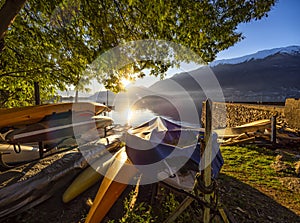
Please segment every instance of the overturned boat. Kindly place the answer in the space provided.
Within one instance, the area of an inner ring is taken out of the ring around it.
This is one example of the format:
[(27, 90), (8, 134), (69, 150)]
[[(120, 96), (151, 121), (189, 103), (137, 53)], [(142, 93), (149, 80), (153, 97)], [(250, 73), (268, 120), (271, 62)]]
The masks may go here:
[[(167, 170), (169, 176), (173, 175), (181, 169), (188, 165), (188, 170), (192, 169), (197, 172), (205, 168), (202, 164), (201, 144), (200, 142), (204, 137), (204, 128), (195, 128), (183, 125), (162, 117), (155, 117), (155, 118), (134, 128), (129, 129), (126, 135), (126, 151), (129, 158), (146, 177), (156, 177), (158, 180), (163, 174)], [(212, 134), (212, 177), (216, 178), (224, 162), (217, 141), (217, 134)]]

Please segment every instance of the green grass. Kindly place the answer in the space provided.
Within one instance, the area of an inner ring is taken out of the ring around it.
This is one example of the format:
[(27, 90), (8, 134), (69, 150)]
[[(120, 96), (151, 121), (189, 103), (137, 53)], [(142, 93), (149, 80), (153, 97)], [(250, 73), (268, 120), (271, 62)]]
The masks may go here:
[[(253, 146), (237, 147), (239, 146), (234, 146), (230, 147), (221, 147), (222, 156), (223, 156), (225, 163), (220, 172), (235, 178), (255, 188), (268, 190), (269, 189), (276, 190), (276, 192), (281, 194), (282, 199), (288, 202), (300, 202), (300, 194), (292, 194), (290, 190), (284, 185), (280, 182), (280, 178), (294, 176), (292, 171), (288, 170), (283, 172), (276, 172), (270, 165), (275, 161), (278, 154), (274, 151), (269, 149)], [(284, 164), (285, 163), (293, 166), (293, 158), (289, 154), (285, 154)]]

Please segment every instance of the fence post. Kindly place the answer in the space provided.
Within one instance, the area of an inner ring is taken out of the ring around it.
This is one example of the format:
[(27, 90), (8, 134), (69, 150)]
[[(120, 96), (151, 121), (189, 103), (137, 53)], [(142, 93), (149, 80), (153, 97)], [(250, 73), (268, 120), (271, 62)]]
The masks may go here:
[(276, 117), (278, 116), (274, 115), (273, 115), (271, 119), (271, 141), (274, 146), (276, 143)]
[[(211, 184), (211, 170), (212, 150), (212, 103), (211, 99), (207, 99), (205, 105), (205, 133), (204, 138), (205, 142), (204, 159), (204, 176), (203, 178), (205, 187), (209, 187)], [(204, 208), (204, 212), (203, 219), (204, 223), (209, 223), (210, 221), (210, 210), (209, 206)], [(211, 198), (212, 194), (206, 194), (205, 193), (204, 198), (207, 203), (210, 203)]]

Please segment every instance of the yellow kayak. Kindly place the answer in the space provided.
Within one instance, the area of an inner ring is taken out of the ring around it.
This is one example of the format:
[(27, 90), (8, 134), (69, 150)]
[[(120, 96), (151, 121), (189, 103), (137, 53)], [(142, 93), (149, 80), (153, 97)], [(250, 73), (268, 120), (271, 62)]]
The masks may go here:
[[(111, 165), (108, 169), (95, 198), (85, 221), (87, 223), (97, 223), (101, 222), (107, 213), (121, 194), (125, 189), (132, 178), (136, 175), (138, 171), (134, 168), (130, 168), (129, 172), (127, 167), (126, 169), (126, 165), (131, 164), (130, 160), (128, 158), (126, 153), (125, 148), (122, 148), (116, 155), (115, 159)], [(115, 181), (121, 178), (121, 182)]]

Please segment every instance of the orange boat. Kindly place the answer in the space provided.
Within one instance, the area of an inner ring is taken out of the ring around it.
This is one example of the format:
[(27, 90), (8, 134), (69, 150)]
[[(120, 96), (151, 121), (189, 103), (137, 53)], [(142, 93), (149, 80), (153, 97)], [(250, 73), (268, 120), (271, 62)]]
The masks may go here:
[(64, 103), (48, 104), (42, 105), (32, 106), (17, 108), (12, 108), (0, 109), (0, 129), (6, 127), (14, 127), (31, 124), (36, 123), (42, 120), (45, 116), (49, 115), (71, 111), (89, 111), (96, 115), (97, 115), (104, 111), (110, 111), (110, 108), (104, 105), (99, 103), (87, 102), (80, 102), (76, 103)]

